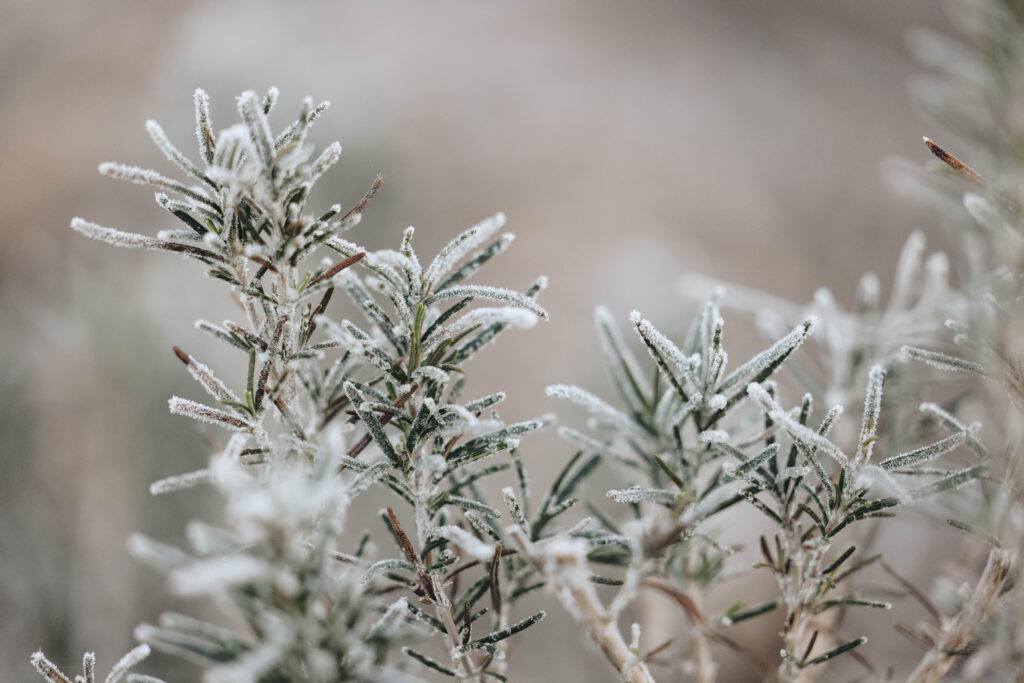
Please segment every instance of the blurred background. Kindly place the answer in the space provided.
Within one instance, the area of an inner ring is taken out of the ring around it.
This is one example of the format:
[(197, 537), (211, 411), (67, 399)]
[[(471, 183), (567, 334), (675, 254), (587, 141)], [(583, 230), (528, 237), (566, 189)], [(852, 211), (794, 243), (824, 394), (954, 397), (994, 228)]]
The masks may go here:
[[(202, 352), (213, 367), (224, 360), (191, 325), (196, 317), (221, 320), (231, 308), (224, 288), (199, 278), (196, 267), (162, 254), (119, 252), (81, 238), (67, 228), (72, 215), (147, 234), (172, 226), (146, 190), (106, 180), (95, 172), (99, 161), (114, 160), (171, 171), (142, 128), (146, 118), (157, 118), (181, 148), (192, 149), (192, 91), (199, 85), (211, 93), (215, 126), (234, 122), (234, 95), (275, 85), (282, 91), (274, 123), (290, 120), (305, 95), (334, 102), (313, 133), (318, 144), (341, 140), (343, 163), (318, 186), (317, 205), (353, 204), (380, 171), (388, 181), (352, 238), (371, 247), (396, 245), (403, 227), (415, 224), (420, 254), (430, 254), (458, 231), (501, 209), (517, 244), (489, 268), (488, 283), (524, 288), (539, 273), (552, 281), (542, 300), (553, 320), (527, 333), (511, 333), (476, 362), (475, 389), (510, 393), (504, 416), (514, 420), (559, 408), (542, 395), (545, 384), (564, 380), (607, 393), (590, 317), (595, 304), (607, 304), (622, 321), (636, 307), (668, 333), (682, 334), (695, 307), (676, 287), (682, 272), (699, 272), (807, 302), (818, 285), (827, 285), (848, 303), (861, 272), (875, 269), (886, 283), (904, 239), (916, 227), (931, 235), (932, 216), (885, 190), (878, 168), (888, 154), (924, 159), (920, 136), (930, 131), (911, 106), (906, 83), (918, 71), (903, 45), (911, 26), (944, 27), (929, 0), (676, 0), (671, 2), (570, 0), (508, 3), (307, 0), (300, 3), (260, 1), (175, 2), (0, 0), (0, 617), (0, 679), (35, 681), (27, 656), (40, 647), (56, 662), (73, 664), (84, 649), (95, 649), (103, 670), (132, 645), (132, 626), (168, 608), (194, 613), (202, 607), (168, 597), (162, 579), (129, 559), (123, 541), (135, 529), (174, 542), (188, 519), (212, 505), (200, 491), (150, 500), (148, 482), (203, 465), (203, 438), (165, 408), (170, 393), (192, 394), (191, 381), (171, 355), (171, 344)], [(512, 655), (517, 680), (614, 681), (613, 674), (591, 648), (561, 615), (523, 637), (528, 656)], [(881, 669), (905, 666), (917, 656), (890, 628), (897, 619), (914, 620), (919, 609), (901, 600), (893, 613), (873, 614), (878, 634), (862, 651)], [(905, 572), (927, 584), (941, 566), (921, 550), (938, 542), (917, 525), (899, 560)], [(540, 436), (523, 453), (541, 480), (564, 462), (570, 447)], [(720, 604), (771, 594), (770, 577), (746, 573), (721, 588)], [(778, 655), (771, 615), (751, 623), (738, 635), (770, 663)], [(725, 651), (721, 680), (761, 680), (756, 664)], [(737, 360), (759, 344), (742, 317), (732, 316), (730, 350)], [(158, 654), (141, 671), (194, 681), (195, 671)], [(863, 673), (850, 662), (836, 672)]]

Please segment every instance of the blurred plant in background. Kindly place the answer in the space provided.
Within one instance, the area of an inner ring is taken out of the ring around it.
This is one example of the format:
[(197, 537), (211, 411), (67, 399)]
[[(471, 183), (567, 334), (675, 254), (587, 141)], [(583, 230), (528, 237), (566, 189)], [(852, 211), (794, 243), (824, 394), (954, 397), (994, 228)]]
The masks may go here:
[[(947, 229), (948, 249), (925, 258), (923, 236), (909, 236), (885, 305), (877, 275), (864, 275), (848, 312), (823, 288), (807, 306), (689, 276), (682, 289), (704, 303), (680, 344), (635, 311), (629, 321), (650, 361), (640, 362), (607, 309), (596, 310), (598, 341), (619, 396), (613, 403), (575, 385), (552, 384), (547, 395), (577, 404), (589, 413), (587, 432), (564, 426), (557, 431), (576, 451), (537, 503), (531, 491), (529, 453), (519, 439), (552, 423), (550, 415), (506, 425), (495, 410), (504, 393), (463, 400), (467, 361), (502, 332), (548, 318), (536, 301), (543, 277), (521, 292), (464, 282), (512, 242), (500, 213), (456, 237), (424, 266), (413, 249), (413, 228), (406, 229), (399, 250), (367, 250), (340, 235), (359, 223), (383, 178), (352, 209), (309, 213), (309, 190), (341, 155), (337, 142), (314, 157), (307, 130), (327, 107), (305, 100), (298, 119), (275, 137), (267, 120), (278, 92), (237, 98), (242, 123), (214, 133), (206, 94), (195, 93), (199, 164), (178, 151), (154, 121), (146, 126), (155, 143), (197, 186), (122, 164), (100, 165), (107, 175), (158, 188), (156, 202), (186, 226), (154, 237), (122, 232), (75, 218), (73, 229), (117, 246), (177, 252), (205, 264), (209, 276), (228, 282), (245, 320), (196, 325), (236, 350), (247, 369), (245, 386), (235, 392), (189, 352), (174, 351), (213, 402), (172, 397), (170, 411), (229, 430), (207, 468), (154, 483), (154, 495), (210, 483), (225, 497), (224, 522), (188, 524), (189, 553), (138, 534), (128, 542), (134, 556), (164, 572), (177, 595), (209, 597), (226, 612), (230, 628), (171, 612), (135, 631), (141, 642), (201, 663), (207, 681), (399, 681), (434, 676), (470, 681), (516, 679), (506, 659), (511, 641), (545, 617), (545, 611), (513, 615), (518, 600), (537, 590), (551, 591), (625, 682), (717, 677), (716, 647), (753, 656), (728, 629), (753, 618), (782, 620), (779, 662), (756, 661), (766, 679), (814, 681), (840, 658), (854, 658), (873, 675), (892, 680), (896, 674), (858, 649), (879, 631), (845, 621), (848, 609), (887, 610), (892, 604), (855, 583), (861, 572), (879, 567), (931, 616), (916, 626), (896, 625), (923, 653), (910, 680), (1011, 678), (1021, 672), (1024, 608), (1017, 591), (1024, 499), (1018, 453), (1021, 438), (1020, 281), (1024, 208), (1019, 107), (1024, 8), (998, 0), (971, 0), (951, 12), (967, 43), (920, 31), (910, 41), (919, 58), (940, 73), (915, 87), (918, 101), (978, 154), (970, 165), (926, 137), (941, 173), (932, 191)], [(870, 552), (878, 527), (911, 504), (967, 533), (961, 560), (930, 593), (902, 575), (900, 555)], [(708, 614), (705, 597), (712, 588), (742, 570), (719, 530), (744, 506), (761, 514), (774, 531), (748, 539), (779, 588), (776, 599)], [(765, 350), (730, 370), (720, 301), (751, 313), (770, 342)], [(649, 592), (680, 608), (689, 621), (675, 632), (648, 629), (636, 598)], [(343, 289), (366, 323), (334, 318), (328, 310), (335, 288)], [(354, 504), (377, 506), (378, 526), (356, 532), (345, 523)], [(511, 479), (495, 506), (482, 486), (491, 477)], [(39, 653), (32, 661), (47, 680), (68, 680)], [(859, 421), (842, 420), (843, 410), (859, 408)], [(108, 681), (128, 673), (123, 661)]]
[[(925, 137), (925, 143), (937, 159), (932, 168), (947, 181), (937, 183), (937, 195), (949, 240), (955, 247), (960, 287), (973, 304), (961, 317), (947, 321), (964, 362), (985, 372), (987, 393), (972, 397), (999, 435), (992, 451), (990, 470), (991, 486), (984, 500), (959, 508), (957, 525), (973, 533), (968, 553), (934, 589), (933, 621), (924, 623), (914, 632), (929, 650), (911, 676), (913, 681), (937, 681), (951, 672), (967, 681), (1019, 676), (1024, 658), (1024, 604), (1016, 587), (1022, 582), (1020, 559), (1024, 534), (1024, 480), (1020, 464), (1024, 423), (1021, 398), (1024, 358), (1020, 341), (1024, 219), (1022, 134), (1020, 82), (1024, 71), (1024, 4), (991, 1), (950, 4), (950, 16), (960, 33), (958, 40), (923, 30), (912, 34), (910, 44), (919, 60), (933, 72), (917, 81), (913, 92), (921, 108), (954, 137), (943, 147)], [(963, 154), (949, 152), (955, 142)]]
[[(924, 260), (924, 238), (911, 234), (900, 259), (887, 306), (881, 307), (878, 279), (872, 272), (862, 278), (851, 311), (841, 311), (828, 289), (819, 290), (810, 306), (799, 306), (759, 291), (727, 286), (724, 295), (731, 305), (754, 314), (765, 336), (774, 337), (805, 315), (817, 318), (810, 354), (797, 354), (785, 365), (807, 393), (801, 405), (786, 411), (776, 400), (777, 386), (751, 383), (747, 391), (765, 410), (764, 451), (745, 454), (728, 444), (729, 433), (709, 439), (736, 459), (720, 466), (726, 477), (740, 472), (751, 486), (741, 493), (779, 527), (773, 543), (761, 537), (762, 565), (777, 575), (786, 612), (778, 680), (807, 680), (821, 676), (824, 663), (865, 643), (869, 634), (839, 639), (842, 610), (849, 606), (888, 608), (887, 602), (850, 595), (828, 597), (841, 581), (877, 561), (932, 617), (915, 627), (897, 623), (898, 632), (925, 650), (910, 680), (935, 682), (950, 674), (968, 680), (1014, 679), (1022, 671), (1021, 600), (1013, 587), (1019, 583), (1024, 492), (1020, 472), (1022, 365), (1020, 348), (1022, 227), (1019, 84), (1023, 68), (1024, 8), (1018, 4), (983, 0), (949, 5), (952, 19), (965, 35), (964, 43), (921, 29), (909, 41), (917, 57), (940, 74), (915, 82), (914, 94), (924, 110), (953, 131), (985, 163), (980, 172), (926, 137), (927, 148), (940, 160), (930, 169), (941, 177), (925, 180), (946, 228), (949, 253), (937, 252)], [(891, 516), (891, 508), (960, 486), (980, 477), (984, 483), (947, 502), (928, 517), (970, 533), (963, 558), (929, 596), (876, 554), (856, 559), (854, 545), (830, 560), (825, 557), (837, 533), (862, 519)], [(863, 399), (863, 421), (849, 456), (828, 436), (843, 406)], [(677, 505), (678, 492), (638, 488), (608, 492), (612, 498)], [(680, 281), (684, 294), (723, 296), (716, 283), (696, 275)], [(836, 404), (815, 432), (806, 425), (814, 393)], [(973, 465), (935, 468), (933, 462), (963, 445)], [(669, 346), (683, 375), (707, 363), (707, 352), (692, 358)], [(949, 396), (941, 404), (925, 401), (915, 421), (907, 410), (915, 396)], [(881, 384), (887, 373), (894, 388), (884, 406), (899, 417), (884, 419)], [(617, 439), (643, 457), (634, 436), (620, 426)], [(699, 658), (689, 669), (709, 681), (715, 671)], [(792, 439), (787, 460), (779, 460), (779, 431)], [(957, 419), (955, 412), (981, 417), (990, 427), (982, 438), (979, 422)], [(575, 397), (596, 415), (607, 408), (590, 397)], [(609, 369), (619, 379), (632, 362), (613, 359)], [(677, 383), (669, 364), (655, 357), (668, 385)], [(924, 435), (938, 427), (943, 438), (923, 444)], [(873, 466), (872, 450), (895, 452)], [(826, 460), (839, 465), (837, 479), (826, 470)], [(580, 443), (580, 435), (565, 429), (562, 434)], [(951, 374), (946, 378), (907, 363)], [(994, 456), (983, 442), (1000, 444)], [(922, 179), (899, 179), (904, 188)], [(665, 471), (681, 487), (687, 482)], [(706, 426), (697, 417), (697, 435)], [(693, 352), (693, 332), (685, 348)]]

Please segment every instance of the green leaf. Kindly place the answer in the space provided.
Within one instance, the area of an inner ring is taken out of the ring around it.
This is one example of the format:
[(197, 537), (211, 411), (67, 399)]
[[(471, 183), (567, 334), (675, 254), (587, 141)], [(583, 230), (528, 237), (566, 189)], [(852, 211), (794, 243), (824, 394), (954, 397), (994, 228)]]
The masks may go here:
[(718, 620), (724, 624), (731, 625), (775, 610), (779, 606), (779, 601), (772, 601), (745, 608), (741, 603), (737, 603), (730, 607)]
[(856, 546), (851, 546), (839, 556), (835, 560), (822, 570), (822, 574), (827, 575), (831, 574), (839, 568), (856, 550)]
[(457, 677), (456, 672), (442, 665), (433, 659), (414, 650), (408, 647), (402, 647), (404, 653), (428, 667), (445, 675), (455, 678)]
[(542, 610), (503, 630), (497, 631), (475, 641), (474, 644), (492, 644), (508, 638), (518, 633), (535, 624), (541, 620), (546, 616), (546, 612)]
[(982, 463), (950, 474), (942, 479), (927, 485), (919, 487), (910, 491), (910, 497), (914, 500), (919, 500), (943, 492), (958, 488), (981, 476), (987, 468), (987, 464)]
[(867, 642), (867, 637), (860, 637), (831, 649), (820, 655), (808, 661), (801, 662), (799, 666), (802, 668), (817, 664), (822, 663), (857, 647)]

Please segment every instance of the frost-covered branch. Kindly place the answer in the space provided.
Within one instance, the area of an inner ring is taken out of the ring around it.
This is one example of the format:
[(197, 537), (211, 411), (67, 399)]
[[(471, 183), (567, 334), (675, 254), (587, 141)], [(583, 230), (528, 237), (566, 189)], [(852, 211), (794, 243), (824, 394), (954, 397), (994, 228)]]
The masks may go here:
[[(306, 201), (315, 183), (340, 159), (341, 146), (334, 142), (317, 155), (308, 140), (308, 129), (327, 107), (306, 98), (296, 120), (275, 136), (267, 118), (279, 97), (275, 88), (262, 98), (246, 91), (236, 101), (241, 123), (214, 131), (209, 97), (197, 90), (195, 100), (199, 161), (193, 161), (170, 141), (157, 122), (146, 127), (161, 153), (200, 185), (192, 187), (157, 172), (117, 163), (101, 164), (104, 175), (158, 188), (157, 205), (186, 226), (154, 237), (123, 232), (75, 218), (71, 226), (85, 236), (115, 245), (177, 252), (203, 262), (210, 276), (228, 283), (244, 314), (243, 321), (197, 322), (197, 327), (235, 350), (247, 380), (233, 389), (199, 358), (176, 347), (173, 351), (209, 398), (172, 397), (170, 412), (227, 430), (232, 436), (203, 469), (154, 482), (154, 495), (210, 484), (224, 496), (227, 507), (223, 526), (195, 522), (189, 527), (190, 553), (136, 536), (129, 546), (139, 559), (168, 574), (170, 587), (182, 596), (214, 596), (220, 604), (233, 604), (250, 629), (243, 635), (173, 613), (137, 628), (136, 636), (155, 647), (205, 663), (207, 680), (400, 680), (400, 669), (421, 664), (466, 680), (478, 680), (493, 666), (504, 671), (504, 642), (541, 619), (511, 620), (512, 608), (530, 579), (524, 562), (503, 561), (502, 539), (492, 519), (502, 515), (485, 500), (476, 482), (510, 467), (490, 462), (547, 423), (547, 418), (504, 425), (493, 410), (503, 393), (461, 404), (466, 362), (507, 328), (530, 328), (549, 314), (535, 301), (545, 278), (522, 291), (464, 282), (512, 242), (511, 234), (492, 239), (506, 220), (500, 213), (457, 236), (424, 269), (413, 248), (413, 228), (406, 230), (399, 250), (368, 251), (340, 236), (356, 225), (382, 185), (380, 176), (361, 200), (345, 212), (339, 204), (311, 213)], [(351, 539), (344, 524), (349, 506), (369, 489), (409, 506), (417, 534), (409, 538), (391, 507), (382, 530), (399, 540), (404, 557), (371, 559), (382, 545)], [(405, 646), (410, 659), (392, 655), (405, 645), (428, 636), (436, 624), (452, 661), (440, 663)], [(479, 564), (480, 579), (462, 591), (447, 580), (460, 556)], [(336, 319), (328, 306), (340, 288), (363, 320)], [(494, 611), (491, 631), (480, 632), (476, 602), (490, 594)], [(397, 588), (431, 607), (433, 616), (389, 595)], [(504, 307), (472, 307), (476, 301), (500, 302)]]

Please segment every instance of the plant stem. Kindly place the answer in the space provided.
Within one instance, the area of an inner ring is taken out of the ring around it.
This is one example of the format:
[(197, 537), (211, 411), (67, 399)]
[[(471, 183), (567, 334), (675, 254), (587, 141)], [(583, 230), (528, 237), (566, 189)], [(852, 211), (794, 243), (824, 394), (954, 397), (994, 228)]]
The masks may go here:
[[(717, 668), (711, 650), (710, 644), (703, 624), (695, 624), (690, 635), (696, 650), (696, 658), (697, 670), (696, 675), (698, 683), (715, 683)], [(695, 585), (691, 585), (690, 589), (687, 594), (697, 608), (702, 613), (701, 594)]]
[(517, 527), (510, 530), (510, 536), (525, 557), (546, 576), (564, 601), (571, 601), (573, 612), (593, 642), (597, 644), (625, 683), (656, 683), (647, 666), (637, 657), (624, 640), (615, 620), (600, 600), (591, 581), (584, 557), (570, 548), (561, 546), (542, 551), (528, 541), (526, 535)]
[[(452, 605), (447, 593), (439, 577), (433, 573), (428, 573), (434, 600), (435, 614), (445, 628), (445, 641), (454, 669), (459, 675), (459, 680), (474, 683), (480, 680), (480, 674), (470, 655), (462, 646), (459, 631), (451, 611)], [(418, 540), (422, 548), (433, 527), (427, 502), (431, 494), (430, 473), (414, 469), (411, 476), (406, 477), (406, 482), (414, 492), (415, 510), (415, 520)], [(425, 562), (429, 565), (429, 555)]]
[(815, 615), (810, 611), (818, 594), (822, 560), (828, 548), (827, 544), (813, 548), (807, 548), (801, 543), (792, 527), (787, 527), (783, 543), (790, 567), (788, 574), (779, 574), (779, 580), (787, 610), (783, 634), (783, 648), (785, 652), (778, 670), (778, 680), (782, 683), (807, 683), (816, 679), (811, 671), (800, 666), (809, 639), (814, 630)]
[(984, 571), (978, 581), (971, 597), (954, 619), (947, 621), (933, 647), (928, 651), (908, 678), (908, 683), (938, 683), (950, 670), (963, 653), (970, 650), (974, 645), (975, 632), (979, 623), (994, 610), (1014, 561), (1014, 553), (1001, 549), (992, 549), (989, 554)]

